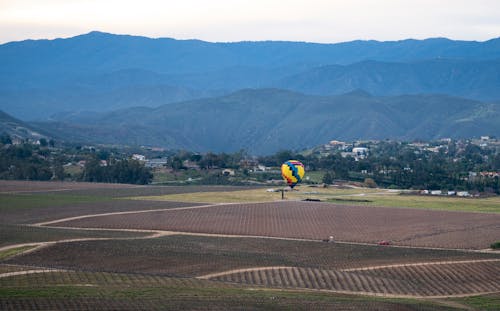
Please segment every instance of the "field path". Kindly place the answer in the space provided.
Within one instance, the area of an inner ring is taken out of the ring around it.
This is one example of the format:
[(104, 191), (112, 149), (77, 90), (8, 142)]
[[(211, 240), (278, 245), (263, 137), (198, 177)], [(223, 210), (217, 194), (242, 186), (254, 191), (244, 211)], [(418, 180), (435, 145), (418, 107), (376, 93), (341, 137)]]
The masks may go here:
[(29, 270), (10, 272), (0, 274), (0, 278), (4, 278), (14, 276), (24, 275), (40, 273), (59, 272), (66, 272), (69, 270), (57, 269), (31, 269), (33, 270)]
[(248, 272), (259, 271), (263, 271), (277, 269), (284, 270), (288, 269), (292, 269), (294, 267), (284, 266), (266, 266), (262, 267), (257, 267), (249, 268), (235, 269), (217, 273), (213, 273), (200, 276), (199, 276), (195, 278), (202, 279), (208, 279), (226, 275), (237, 273)]
[(500, 262), (500, 258), (495, 259), (476, 259), (472, 260), (452, 261), (440, 261), (432, 262), (412, 263), (398, 264), (384, 265), (372, 266), (357, 268), (352, 268), (338, 270), (343, 272), (360, 271), (374, 270), (388, 268), (410, 267), (414, 267), (434, 265), (440, 265), (461, 264), (470, 263), (493, 262)]
[[(69, 217), (55, 220), (43, 222), (32, 224), (32, 226), (45, 226), (57, 223), (62, 222), (77, 220), (88, 218), (106, 216), (133, 214), (165, 211), (184, 210), (203, 208), (224, 205), (230, 205), (236, 203), (215, 203), (217, 204), (212, 204), (197, 206), (193, 206), (173, 208), (162, 209), (142, 210), (133, 211), (115, 212), (85, 215)], [(122, 229), (118, 229), (118, 231)]]

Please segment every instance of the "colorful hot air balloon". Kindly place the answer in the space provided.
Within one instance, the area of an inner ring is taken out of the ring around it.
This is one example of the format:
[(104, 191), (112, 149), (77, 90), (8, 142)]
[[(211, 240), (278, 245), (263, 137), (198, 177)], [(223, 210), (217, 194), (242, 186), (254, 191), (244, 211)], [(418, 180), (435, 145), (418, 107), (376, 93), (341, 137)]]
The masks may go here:
[(290, 187), (293, 189), (294, 186), (301, 181), (305, 173), (304, 166), (302, 163), (296, 160), (289, 160), (282, 164), (281, 169), (282, 176)]

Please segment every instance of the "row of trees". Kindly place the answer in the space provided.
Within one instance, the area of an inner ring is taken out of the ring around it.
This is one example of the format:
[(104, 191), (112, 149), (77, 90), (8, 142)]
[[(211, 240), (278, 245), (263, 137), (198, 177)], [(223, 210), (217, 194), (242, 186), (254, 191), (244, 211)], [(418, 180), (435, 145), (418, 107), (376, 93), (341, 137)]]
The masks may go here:
[[(61, 166), (48, 160), (48, 155), (47, 150), (44, 150), (37, 146), (29, 144), (17, 145), (19, 146), (9, 145), (0, 145), (0, 179), (11, 179), (34, 180), (49, 180), (54, 178), (61, 178)], [(8, 143), (10, 140), (4, 139), (3, 141)]]
[[(85, 160), (85, 164), (81, 173), (72, 178), (80, 181), (143, 184), (150, 183), (153, 177), (151, 169), (147, 168), (140, 162), (130, 159), (116, 159), (112, 157), (109, 152), (104, 152), (86, 151), (78, 150), (76, 155), (65, 149), (57, 148), (53, 148), (54, 142), (44, 140), (38, 144), (25, 143), (13, 146), (12, 141), (8, 135), (4, 134), (0, 136), (0, 179), (33, 180), (64, 180), (71, 177), (64, 170), (64, 164), (78, 160)], [(106, 159), (106, 165), (102, 165), (101, 159)]]
[(102, 165), (98, 157), (92, 156), (87, 160), (81, 176), (81, 181), (94, 182), (121, 183), (138, 184), (146, 184), (150, 183), (153, 177), (151, 170), (138, 161), (130, 159), (115, 160), (111, 159), (107, 165)]

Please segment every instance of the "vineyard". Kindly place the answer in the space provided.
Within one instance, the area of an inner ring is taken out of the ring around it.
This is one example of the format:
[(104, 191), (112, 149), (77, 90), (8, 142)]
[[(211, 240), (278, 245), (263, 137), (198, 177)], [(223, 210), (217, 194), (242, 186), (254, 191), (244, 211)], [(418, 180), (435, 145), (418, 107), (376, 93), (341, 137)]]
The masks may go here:
[[(328, 203), (294, 201), (250, 203), (196, 203), (156, 200), (148, 195), (176, 194), (178, 200), (192, 191), (216, 192), (231, 191), (235, 196), (242, 191), (237, 187), (156, 187), (84, 184), (11, 182), (2, 181), (0, 200), (0, 310), (92, 310), (143, 309), (152, 310), (175, 309), (217, 310), (320, 309), (351, 310), (453, 310), (457, 308), (485, 310), (499, 310), (500, 303), (500, 252), (487, 249), (492, 242), (500, 239), (500, 214), (334, 204)], [(387, 240), (389, 245), (378, 245), (379, 240)], [(333, 235), (333, 241), (323, 241)]]
[(132, 214), (103, 216), (58, 223), (55, 225), (94, 228), (133, 228), (206, 233), (308, 239), (320, 240), (332, 236), (339, 241), (370, 243), (375, 243), (380, 240), (389, 240), (398, 245), (437, 248), (482, 249), (487, 248), (491, 242), (491, 237), (500, 233), (500, 214), (472, 213), (374, 207), (350, 206), (313, 202), (286, 202), (216, 205), (205, 208), (151, 212), (139, 215)]
[(473, 262), (461, 262), (442, 264), (437, 263), (431, 264), (418, 264), (379, 268), (340, 270), (323, 270), (311, 268), (282, 267), (267, 269), (258, 269), (216, 276), (208, 279), (233, 283), (239, 283), (271, 287), (302, 288), (334, 291), (344, 293), (361, 293), (367, 295), (424, 296), (433, 297), (468, 294), (481, 294), (500, 291), (500, 284), (498, 280), (500, 273), (500, 259), (492, 261), (488, 260)]
[(143, 274), (127, 274), (77, 271), (73, 272), (48, 271), (44, 273), (25, 274), (12, 277), (0, 277), (0, 310), (175, 310), (258, 310), (281, 309), (310, 310), (311, 308), (325, 310), (411, 310), (415, 308), (419, 310), (451, 310), (445, 307), (426, 301), (386, 299), (382, 300), (359, 296), (348, 296), (319, 293), (299, 293), (294, 291), (266, 290), (256, 287), (251, 290), (242, 285), (214, 281), (189, 278), (175, 278)]
[(436, 250), (384, 247), (379, 246), (320, 243), (320, 242), (238, 238), (209, 237), (185, 235), (174, 235), (151, 239), (83, 241), (70, 243), (60, 243), (23, 256), (17, 256), (6, 263), (30, 266), (36, 265), (45, 267), (74, 270), (83, 267), (92, 271), (148, 273), (187, 277), (197, 277), (212, 273), (218, 273), (240, 268), (283, 265), (298, 267), (311, 267), (328, 270), (352, 269), (375, 265), (410, 264), (424, 262), (432, 262), (474, 260), (490, 260), (498, 258), (495, 254), (483, 253), (467, 253), (449, 250)]

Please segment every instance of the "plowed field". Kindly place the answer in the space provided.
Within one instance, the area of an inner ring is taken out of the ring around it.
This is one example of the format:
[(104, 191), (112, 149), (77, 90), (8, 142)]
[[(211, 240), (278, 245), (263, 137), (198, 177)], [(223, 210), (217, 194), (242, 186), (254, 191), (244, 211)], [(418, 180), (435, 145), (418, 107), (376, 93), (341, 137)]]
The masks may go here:
[(346, 271), (290, 267), (246, 271), (213, 277), (212, 280), (258, 285), (269, 287), (285, 287), (329, 290), (341, 292), (350, 292), (370, 294), (407, 296), (443, 296), (493, 292), (500, 291), (500, 260), (493, 261), (463, 262), (440, 264), (427, 264), (401, 265), (368, 269), (354, 269)]
[(207, 207), (198, 209), (163, 211), (141, 214), (139, 218), (134, 214), (97, 217), (58, 223), (62, 226), (121, 228), (134, 228), (208, 233), (312, 239), (323, 239), (332, 235), (335, 240), (355, 242), (375, 243), (380, 240), (388, 240), (397, 245), (425, 247), (471, 249), (483, 249), (488, 247), (492, 240), (500, 239), (500, 214), (470, 213), (375, 207), (349, 206), (312, 202), (274, 202), (272, 203), (238, 204)]

